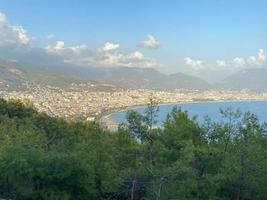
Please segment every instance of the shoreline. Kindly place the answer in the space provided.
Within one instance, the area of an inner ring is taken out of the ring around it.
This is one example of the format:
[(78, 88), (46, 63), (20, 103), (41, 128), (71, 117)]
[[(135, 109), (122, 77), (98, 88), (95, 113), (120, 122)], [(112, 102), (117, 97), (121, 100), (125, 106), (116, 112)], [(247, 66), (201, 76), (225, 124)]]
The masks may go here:
[[(117, 130), (119, 123), (112, 119), (112, 115), (116, 114), (117, 113), (125, 112), (130, 110), (134, 110), (142, 108), (144, 108), (148, 105), (146, 104), (142, 105), (128, 106), (124, 108), (119, 108), (116, 110), (112, 110), (108, 113), (100, 117), (99, 121), (101, 125), (111, 131)], [(224, 103), (237, 102), (262, 101), (266, 101), (267, 99), (234, 99), (232, 100), (218, 100), (200, 101), (191, 101), (177, 102), (173, 102), (159, 103), (158, 106), (173, 105), (173, 106), (178, 105), (187, 104), (191, 104), (210, 103)]]

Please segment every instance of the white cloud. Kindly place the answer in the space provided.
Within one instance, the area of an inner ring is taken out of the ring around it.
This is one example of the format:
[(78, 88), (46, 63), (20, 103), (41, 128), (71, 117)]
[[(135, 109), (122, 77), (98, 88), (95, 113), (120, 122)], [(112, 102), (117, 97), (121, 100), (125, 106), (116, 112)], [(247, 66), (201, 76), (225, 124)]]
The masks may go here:
[(120, 45), (118, 44), (108, 42), (106, 43), (105, 43), (104, 47), (99, 50), (103, 51), (107, 51), (105, 52), (109, 51), (113, 51), (119, 49)]
[(235, 57), (232, 62), (234, 68), (235, 67), (241, 67), (247, 64), (246, 63), (246, 62), (244, 58), (240, 57)]
[(0, 12), (0, 26), (2, 26), (2, 25), (7, 23), (7, 19), (5, 15), (5, 14)]
[(263, 49), (259, 49), (258, 51), (258, 55), (256, 56), (250, 56), (248, 59), (248, 63), (252, 65), (262, 65), (264, 64), (266, 60), (266, 56)]
[[(0, 50), (13, 49), (13, 48), (24, 47), (28, 47), (29, 51), (24, 51), (24, 48), (23, 49), (22, 54), (23, 54), (30, 59), (42, 59), (53, 62), (53, 61), (60, 62), (68, 63), (76, 65), (87, 66), (112, 67), (119, 67), (123, 66), (130, 67), (155, 67), (159, 65), (155, 60), (147, 57), (139, 51), (134, 51), (126, 52), (120, 50), (120, 44), (110, 42), (106, 42), (102, 48), (95, 49), (89, 48), (86, 44), (76, 45), (66, 45), (64, 41), (58, 41), (54, 44), (41, 48), (34, 48), (30, 45), (33, 40), (33, 37), (29, 37), (26, 30), (21, 26), (16, 26), (9, 24), (8, 20), (4, 14), (0, 12)], [(160, 45), (153, 36), (148, 36), (149, 40), (145, 43), (149, 48), (154, 48)], [(50, 34), (46, 36), (48, 40), (49, 40), (54, 38), (54, 34)], [(9, 53), (16, 55), (15, 50)]]
[(68, 56), (81, 55), (86, 52), (89, 51), (89, 47), (88, 46), (83, 44), (84, 45), (70, 46), (66, 47), (64, 41), (57, 41), (55, 45), (53, 46), (50, 45), (45, 48), (45, 49), (48, 54), (55, 55)]
[(248, 63), (253, 65), (258, 64), (257, 58), (254, 56), (250, 56), (248, 59)]
[(56, 51), (63, 50), (65, 45), (64, 41), (57, 41), (56, 45), (54, 46), (49, 46), (48, 45), (47, 50), (51, 52), (52, 51)]
[(225, 61), (226, 60), (216, 60), (216, 65), (219, 67), (226, 67), (227, 65)]
[(134, 52), (133, 52), (125, 56), (125, 66), (132, 67), (130, 66), (135, 67), (135, 66), (142, 67), (152, 67), (159, 66), (159, 64), (155, 61), (152, 59), (145, 57), (141, 52), (137, 51), (136, 51)]
[(139, 46), (145, 48), (151, 49), (155, 49), (160, 47), (160, 43), (157, 41), (155, 37), (151, 35), (147, 35), (148, 39), (147, 37), (147, 40), (141, 42)]
[(30, 43), (30, 39), (27, 34), (27, 31), (20, 26), (13, 26), (13, 30), (15, 34), (16, 33), (18, 37), (19, 41), (20, 42), (22, 43), (20, 44), (26, 45)]
[(259, 49), (258, 58), (260, 64), (264, 64), (266, 60), (266, 56), (263, 49)]
[(9, 23), (5, 15), (5, 14), (0, 12), (0, 48), (15, 48), (29, 45), (32, 40), (27, 34), (27, 31), (21, 26), (16, 26), (9, 24)]
[(93, 58), (93, 60), (92, 60), (94, 65), (111, 66), (121, 65), (121, 62), (124, 58), (123, 54), (119, 53), (109, 53), (111, 54), (99, 55)]
[(184, 61), (187, 66), (189, 66), (194, 70), (198, 70), (203, 69), (203, 63), (205, 63), (201, 60), (195, 60), (189, 57), (185, 57), (187, 58), (184, 58)]
[(55, 38), (55, 35), (53, 34), (49, 34), (48, 36), (47, 34), (47, 39), (50, 40)]
[(106, 43), (104, 47), (99, 49), (90, 49), (87, 45), (69, 46), (65, 45), (64, 41), (59, 41), (54, 45), (46, 46), (45, 50), (48, 55), (56, 56), (61, 58), (64, 62), (84, 66), (90, 66), (113, 67), (119, 67), (123, 66), (128, 67), (151, 67), (160, 66), (157, 62), (152, 59), (145, 57), (142, 53), (138, 51), (130, 52), (122, 52), (118, 50), (120, 44)]
[(194, 71), (208, 71), (208, 70), (212, 71), (216, 71), (233, 72), (242, 69), (246, 68), (250, 68), (262, 66), (266, 63), (266, 57), (265, 53), (263, 49), (259, 49), (257, 55), (253, 55), (247, 58), (241, 57), (236, 57), (231, 60), (226, 60), (220, 59), (216, 60), (214, 64), (205, 62), (201, 60), (195, 60), (189, 57), (184, 58), (184, 61), (186, 65), (191, 67)]
[(160, 65), (155, 61), (152, 59), (145, 57), (141, 52), (137, 51), (128, 53), (116, 52), (112, 52), (96, 55), (93, 61), (95, 62), (93, 64), (98, 66), (113, 67), (117, 67), (121, 66), (128, 67), (145, 67), (143, 68), (151, 67), (155, 67)]
[(140, 60), (144, 59), (144, 55), (140, 52), (138, 51), (136, 51), (132, 53), (129, 55), (130, 60), (131, 59), (135, 59)]

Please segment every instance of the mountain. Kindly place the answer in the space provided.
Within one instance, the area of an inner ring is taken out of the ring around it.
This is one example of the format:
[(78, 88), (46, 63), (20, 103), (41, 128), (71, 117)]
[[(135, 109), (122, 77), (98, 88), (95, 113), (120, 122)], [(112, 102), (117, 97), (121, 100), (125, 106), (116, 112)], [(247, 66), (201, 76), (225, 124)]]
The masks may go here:
[(68, 73), (73, 74), (82, 78), (83, 79), (87, 79), (94, 80), (102, 82), (110, 83), (124, 88), (128, 88), (141, 89), (139, 88), (148, 89), (160, 89), (164, 90), (183, 89), (199, 89), (197, 90), (206, 89), (210, 89), (211, 85), (205, 81), (199, 78), (194, 76), (190, 76), (183, 73), (179, 73), (168, 75), (162, 73), (152, 68), (141, 68), (125, 67), (103, 68), (98, 67), (82, 68), (75, 68), (75, 70), (71, 70), (71, 67), (68, 68)]
[(176, 86), (178, 86), (181, 88), (194, 89), (201, 89), (199, 90), (207, 89), (211, 89), (212, 87), (209, 83), (195, 76), (186, 75), (186, 74), (180, 72), (178, 73), (172, 74), (168, 76), (167, 77), (168, 81), (165, 83), (169, 84), (169, 88), (175, 89)]
[(88, 89), (95, 90), (100, 90), (111, 91), (119, 87), (108, 84), (100, 83), (93, 81), (83, 80), (77, 77), (68, 75), (64, 75), (50, 70), (46, 70), (33, 65), (16, 61), (8, 60), (0, 60), (0, 90), (24, 90), (29, 89), (29, 86), (50, 86), (68, 89), (78, 89), (86, 86), (91, 88)]
[(267, 90), (267, 68), (256, 68), (252, 69), (245, 69), (231, 75), (216, 85), (217, 88), (226, 89), (233, 89), (238, 90), (242, 89), (259, 90)]
[(183, 73), (179, 73), (168, 75), (161, 73), (155, 69), (149, 68), (118, 68), (114, 69), (109, 69), (105, 76), (101, 77), (101, 79), (95, 79), (101, 81), (105, 81), (125, 87), (136, 88), (161, 89), (173, 90), (174, 89), (207, 89), (211, 87), (207, 82), (199, 78), (194, 76), (190, 76)]
[(117, 88), (149, 89), (156, 89), (167, 90), (182, 89), (199, 90), (212, 88), (206, 81), (204, 81), (197, 77), (187, 75), (183, 73), (179, 73), (168, 75), (160, 72), (152, 68), (142, 68), (120, 67), (109, 68), (93, 67), (84, 68), (75, 66), (45, 66), (33, 65), (16, 61), (0, 60), (0, 89), (19, 90), (25, 90), (29, 84), (36, 85), (48, 85), (63, 88), (69, 87), (73, 83), (79, 84), (90, 83), (98, 86), (94, 89), (113, 90)]

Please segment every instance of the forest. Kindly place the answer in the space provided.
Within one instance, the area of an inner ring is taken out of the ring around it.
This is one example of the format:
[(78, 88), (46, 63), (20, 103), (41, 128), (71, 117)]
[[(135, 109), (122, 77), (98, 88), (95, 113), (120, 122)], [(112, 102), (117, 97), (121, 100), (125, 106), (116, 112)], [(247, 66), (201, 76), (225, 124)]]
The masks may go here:
[(71, 120), (49, 116), (36, 110), (31, 103), (23, 103), (17, 100), (0, 100), (0, 199), (21, 200), (139, 200), (253, 200), (262, 200), (267, 199), (267, 125), (260, 122), (253, 113), (242, 113), (238, 110), (229, 109), (221, 110), (222, 121), (217, 122), (207, 117), (204, 123), (198, 123), (197, 116), (191, 118), (186, 111), (182, 111), (179, 107), (174, 107), (161, 127), (157, 127), (158, 106), (156, 102), (152, 100), (148, 103), (145, 114), (140, 114), (135, 111), (127, 111), (127, 124), (121, 124), (116, 132), (111, 132), (96, 122), (90, 122), (77, 119)]

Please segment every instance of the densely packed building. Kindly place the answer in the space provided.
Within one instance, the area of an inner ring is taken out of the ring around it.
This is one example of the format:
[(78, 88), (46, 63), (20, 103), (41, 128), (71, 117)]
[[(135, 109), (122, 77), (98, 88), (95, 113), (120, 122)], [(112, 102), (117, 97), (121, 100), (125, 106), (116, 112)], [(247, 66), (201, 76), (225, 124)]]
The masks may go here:
[(201, 101), (215, 101), (238, 100), (254, 100), (267, 99), (267, 92), (252, 92), (244, 90), (240, 91), (219, 91), (215, 90), (201, 91), (178, 90), (174, 91), (163, 91), (144, 89), (132, 89), (112, 91), (93, 91), (84, 89), (80, 90), (68, 90), (52, 87), (39, 87), (37, 86), (26, 91), (14, 91), (10, 92), (4, 91), (0, 91), (0, 97), (7, 99), (19, 99), (23, 101), (31, 101), (38, 110), (54, 116), (67, 117), (81, 117), (91, 119), (102, 114), (128, 107), (143, 105), (147, 104), (148, 98), (152, 95), (160, 103), (190, 102)]

